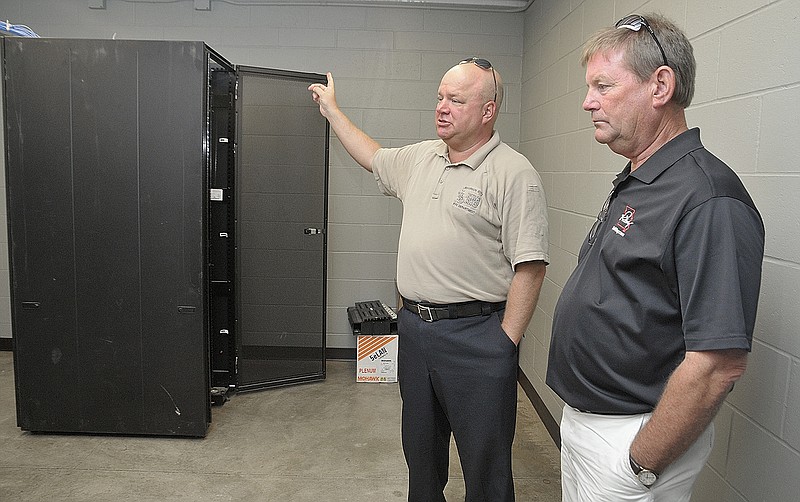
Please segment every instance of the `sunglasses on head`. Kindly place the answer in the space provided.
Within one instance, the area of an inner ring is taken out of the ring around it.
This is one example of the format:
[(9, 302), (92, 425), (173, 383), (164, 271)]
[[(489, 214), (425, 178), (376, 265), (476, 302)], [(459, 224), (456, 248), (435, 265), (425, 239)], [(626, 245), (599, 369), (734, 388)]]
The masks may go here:
[(497, 82), (492, 64), (488, 60), (480, 58), (475, 57), (471, 57), (463, 60), (458, 63), (459, 65), (472, 63), (484, 70), (491, 70), (493, 78), (495, 91), (493, 101), (497, 101)]
[(654, 31), (648, 22), (643, 16), (636, 14), (632, 14), (621, 19), (615, 24), (615, 28), (625, 28), (637, 32), (643, 27), (648, 31), (658, 47), (662, 56), (664, 65), (666, 66), (670, 66), (667, 59), (665, 52), (662, 45), (658, 39)]

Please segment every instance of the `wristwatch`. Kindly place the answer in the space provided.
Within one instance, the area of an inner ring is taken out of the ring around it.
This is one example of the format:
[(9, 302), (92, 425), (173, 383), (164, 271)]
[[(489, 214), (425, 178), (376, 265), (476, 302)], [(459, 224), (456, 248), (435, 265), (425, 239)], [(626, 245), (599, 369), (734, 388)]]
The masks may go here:
[(629, 453), (629, 462), (633, 472), (637, 477), (640, 483), (649, 488), (656, 483), (659, 475), (655, 472), (650, 470), (643, 467), (635, 461)]

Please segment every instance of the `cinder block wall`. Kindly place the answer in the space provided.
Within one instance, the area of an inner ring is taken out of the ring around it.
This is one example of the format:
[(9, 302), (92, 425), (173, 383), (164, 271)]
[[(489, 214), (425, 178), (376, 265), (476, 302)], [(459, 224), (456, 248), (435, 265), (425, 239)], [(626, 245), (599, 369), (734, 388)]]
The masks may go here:
[[(0, 0), (0, 15), (16, 24), (26, 24), (42, 37), (202, 40), (236, 64), (334, 74), (339, 102), (356, 124), (385, 146), (397, 146), (424, 139), (435, 138), (434, 116), (437, 88), (443, 72), (463, 58), (476, 55), (489, 59), (503, 75), (508, 90), (498, 126), (503, 139), (514, 147), (518, 146), (523, 14), (400, 8), (278, 6), (239, 5), (211, 0), (211, 10), (196, 10), (194, 0), (169, 2), (106, 0), (106, 9), (91, 9), (88, 5), (102, 3), (83, 0)], [(356, 346), (346, 315), (346, 307), (360, 300), (381, 299), (393, 305), (396, 298), (394, 277), (401, 208), (399, 201), (379, 194), (373, 178), (351, 160), (334, 135), (331, 145), (328, 286), (328, 347), (352, 348)], [(0, 237), (0, 337), (11, 337), (6, 231)], [(6, 206), (3, 199), (1, 218), (5, 229)]]
[(553, 308), (564, 283), (576, 263), (579, 246), (610, 188), (612, 177), (624, 167), (626, 161), (595, 141), (588, 114), (581, 109), (586, 87), (579, 59), (580, 44), (594, 31), (632, 12), (659, 12), (679, 22), (693, 43), (698, 66), (697, 92), (687, 114), (690, 126), (699, 126), (705, 145), (740, 174), (764, 217), (767, 236), (762, 290), (753, 351), (747, 373), (730, 396), (716, 420), (717, 437), (714, 452), (698, 484), (693, 502), (794, 501), (800, 492), (800, 313), (797, 302), (800, 283), (800, 165), (796, 158), (798, 138), (797, 117), (800, 112), (800, 64), (796, 54), (800, 41), (800, 2), (793, 0), (684, 0), (665, 2), (633, 0), (537, 0), (525, 15), (521, 121), (521, 148), (543, 176), (550, 209), (551, 261), (539, 306), (522, 349), (521, 366), (556, 418), (560, 418), (562, 403), (544, 384)]
[[(577, 250), (624, 160), (594, 142), (587, 114), (580, 109), (586, 87), (578, 60), (579, 45), (593, 30), (633, 11), (659, 11), (680, 22), (693, 41), (699, 66), (697, 95), (688, 113), (690, 124), (700, 126), (707, 146), (740, 173), (765, 218), (767, 234), (764, 280), (755, 344), (747, 375), (729, 398), (717, 420), (717, 443), (693, 501), (793, 501), (800, 492), (800, 319), (797, 300), (800, 283), (800, 168), (793, 151), (799, 135), (795, 124), (800, 108), (800, 66), (795, 53), (800, 44), (800, 3), (796, 0), (681, 0), (645, 3), (640, 0), (537, 0), (525, 14), (500, 14), (418, 9), (239, 6), (212, 0), (210, 12), (196, 10), (193, 1), (142, 3), (106, 0), (106, 10), (90, 9), (88, 0), (0, 0), (0, 16), (52, 37), (204, 40), (236, 64), (256, 65), (317, 72), (334, 71), (340, 102), (355, 121), (382, 143), (392, 146), (435, 136), (432, 124), (436, 87), (443, 72), (461, 58), (477, 54), (491, 60), (504, 76), (508, 92), (499, 128), (504, 139), (524, 152), (544, 177), (550, 207), (551, 261), (540, 303), (521, 348), (521, 367), (558, 420), (562, 403), (544, 386), (552, 313), (560, 289), (575, 264)], [(371, 178), (352, 162), (334, 138), (331, 160), (329, 295), (329, 347), (354, 347), (344, 309), (356, 300), (394, 297), (394, 268), (400, 211), (398, 202), (378, 194)], [(6, 232), (0, 234), (0, 337), (10, 337)], [(0, 224), (5, 225), (5, 196), (1, 190)]]

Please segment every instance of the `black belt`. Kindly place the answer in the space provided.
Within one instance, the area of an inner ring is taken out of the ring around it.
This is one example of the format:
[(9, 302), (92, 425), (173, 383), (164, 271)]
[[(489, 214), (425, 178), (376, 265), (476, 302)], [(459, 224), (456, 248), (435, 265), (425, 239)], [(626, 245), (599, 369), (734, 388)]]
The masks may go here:
[(472, 301), (468, 302), (449, 304), (433, 304), (425, 302), (420, 303), (411, 301), (403, 298), (403, 304), (406, 309), (417, 315), (423, 320), (427, 322), (432, 322), (444, 319), (453, 319), (480, 316), (487, 316), (493, 313), (504, 309), (506, 305), (506, 301), (497, 302)]
[(632, 416), (638, 414), (638, 413), (613, 412), (600, 412), (590, 411), (576, 408), (572, 407), (575, 411), (586, 414), (598, 415), (613, 416)]

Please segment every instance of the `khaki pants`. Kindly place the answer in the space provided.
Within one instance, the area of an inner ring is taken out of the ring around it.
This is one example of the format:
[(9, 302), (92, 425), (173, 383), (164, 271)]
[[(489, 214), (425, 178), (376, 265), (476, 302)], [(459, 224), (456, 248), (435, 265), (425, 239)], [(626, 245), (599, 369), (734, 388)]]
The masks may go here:
[(633, 415), (600, 415), (581, 412), (567, 406), (563, 410), (561, 425), (562, 502), (687, 502), (691, 499), (692, 488), (712, 449), (714, 438), (713, 422), (692, 446), (660, 475), (658, 481), (649, 489), (638, 481), (629, 464), (629, 448), (638, 432), (649, 419), (651, 414)]

